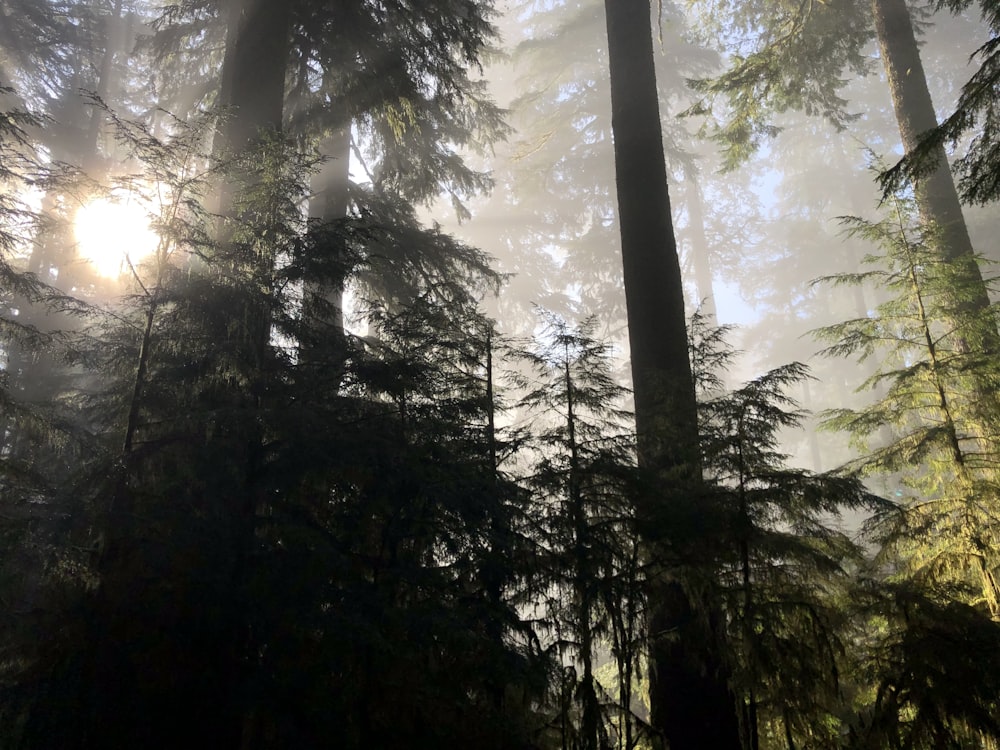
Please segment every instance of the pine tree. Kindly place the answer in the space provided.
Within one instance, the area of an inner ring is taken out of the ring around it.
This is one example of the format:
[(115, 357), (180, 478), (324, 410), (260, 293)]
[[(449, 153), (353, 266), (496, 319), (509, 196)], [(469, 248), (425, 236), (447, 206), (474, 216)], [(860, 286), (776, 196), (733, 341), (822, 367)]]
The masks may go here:
[[(243, 565), (252, 543), (252, 520), (258, 491), (248, 473), (255, 470), (241, 438), (257, 420), (249, 406), (275, 372), (273, 356), (263, 363), (252, 359), (244, 346), (247, 320), (236, 312), (269, 304), (268, 287), (255, 281), (231, 247), (211, 242), (210, 218), (202, 204), (214, 172), (206, 150), (211, 121), (173, 124), (171, 138), (159, 139), (142, 123), (125, 121), (110, 112), (121, 142), (128, 147), (139, 168), (129, 179), (146, 201), (160, 243), (148, 264), (130, 263), (131, 293), (121, 300), (113, 324), (94, 332), (95, 346), (87, 365), (102, 376), (104, 387), (86, 395), (108, 451), (106, 472), (81, 488), (94, 502), (100, 538), (94, 567), (100, 579), (89, 610), (90, 645), (85, 657), (79, 745), (85, 747), (138, 743), (161, 747), (189, 741), (195, 729), (176, 721), (178, 713), (196, 716), (200, 734), (224, 745), (239, 731), (239, 697), (228, 686), (239, 677), (231, 672), (242, 661)], [(293, 188), (278, 154), (263, 166), (269, 180), (255, 182), (256, 224), (240, 227), (255, 237), (268, 237), (266, 247), (245, 245), (265, 254), (288, 242), (297, 223)], [(247, 389), (242, 400), (232, 399), (233, 388)]]
[[(879, 507), (858, 480), (834, 474), (817, 474), (789, 466), (779, 446), (783, 431), (800, 427), (804, 414), (786, 392), (809, 375), (799, 362), (778, 367), (729, 392), (721, 388), (720, 378), (732, 354), (723, 344), (725, 329), (708, 329), (698, 316), (692, 323), (694, 360), (700, 388), (700, 425), (706, 473), (714, 487), (707, 532), (695, 540), (725, 560), (723, 575), (713, 582), (727, 614), (727, 644), (731, 645), (735, 688), (742, 703), (742, 743), (747, 749), (771, 745), (767, 738), (782, 738), (790, 748), (812, 741), (831, 747), (837, 738), (841, 688), (840, 681), (849, 632), (843, 606), (851, 582), (850, 575), (863, 558), (859, 547), (835, 527), (838, 516), (845, 511)], [(710, 553), (701, 551), (702, 559), (712, 563)]]
[[(204, 729), (225, 745), (249, 731), (248, 742), (269, 743), (268, 733), (284, 733), (282, 711), (266, 701), (248, 699), (238, 686), (261, 676), (255, 655), (270, 647), (273, 632), (252, 618), (251, 592), (259, 579), (258, 555), (281, 546), (281, 537), (260, 537), (261, 519), (276, 512), (296, 513), (293, 507), (276, 509), (297, 494), (298, 476), (275, 482), (270, 471), (288, 440), (289, 425), (276, 417), (295, 387), (322, 384), (323, 391), (294, 390), (298, 401), (318, 410), (321, 396), (338, 403), (339, 382), (322, 376), (319, 370), (334, 359), (331, 349), (312, 351), (299, 369), (283, 342), (321, 342), (326, 334), (304, 318), (295, 293), (296, 283), (340, 282), (363, 266), (400, 312), (422, 293), (435, 304), (452, 299), (458, 306), (468, 301), (473, 293), (463, 285), (486, 266), (481, 257), (433, 232), (425, 232), (404, 200), (382, 191), (356, 194), (368, 198), (349, 226), (342, 221), (323, 236), (306, 232), (297, 204), (304, 197), (303, 181), (308, 161), (275, 134), (286, 123), (285, 78), (306, 5), (272, 9), (268, 3), (233, 3), (227, 7), (228, 37), (221, 75), (220, 101), (232, 110), (214, 150), (228, 159), (222, 206), (225, 221), (217, 242), (199, 247), (199, 263), (178, 279), (169, 299), (178, 299), (160, 314), (190, 338), (184, 344), (155, 353), (148, 365), (162, 375), (146, 383), (147, 399), (162, 391), (187, 405), (184, 418), (160, 417), (155, 409), (142, 416), (155, 421), (177, 437), (159, 439), (201, 446), (199, 454), (153, 450), (150, 457), (152, 467), (183, 467), (174, 484), (168, 470), (144, 470), (143, 481), (129, 491), (149, 494), (143, 498), (147, 507), (163, 513), (161, 545), (146, 535), (125, 542), (139, 558), (167, 549), (178, 565), (166, 565), (162, 578), (166, 585), (150, 595), (175, 597), (175, 614), (153, 600), (145, 619), (127, 623), (111, 611), (145, 573), (128, 561), (106, 567), (106, 617), (127, 626), (141, 640), (124, 661), (141, 664), (156, 657), (154, 635), (158, 618), (177, 623), (181, 629), (191, 626), (209, 601), (211, 624), (189, 650), (179, 645), (168, 650), (176, 656), (172, 680), (183, 681), (193, 677), (192, 658), (202, 661), (203, 690), (215, 691), (227, 697)], [(165, 723), (210, 704), (192, 689), (166, 699), (165, 682), (147, 684), (133, 693), (104, 691), (99, 712), (155, 704), (156, 723), (94, 722), (106, 740), (152, 742), (148, 733), (160, 728), (158, 742), (179, 741), (186, 729)], [(102, 676), (128, 673), (113, 659), (97, 659)], [(171, 503), (200, 509), (192, 521), (172, 513)], [(326, 259), (304, 258), (303, 250), (345, 250)], [(358, 742), (367, 745), (369, 731), (386, 732), (390, 724), (361, 728)], [(253, 41), (267, 40), (268, 55), (257, 58)], [(279, 694), (267, 680), (262, 681), (268, 700)], [(476, 55), (477, 41), (468, 41), (466, 56)], [(312, 479), (316, 492), (333, 479)], [(451, 59), (453, 48), (444, 46), (439, 59)], [(345, 352), (340, 346), (338, 372), (343, 372)], [(185, 10), (196, 13), (210, 9), (189, 5)], [(323, 607), (315, 598), (301, 606)], [(391, 598), (399, 594), (390, 586), (385, 592)], [(448, 106), (447, 91), (437, 105)]]
[(632, 500), (636, 483), (633, 440), (626, 427), (628, 414), (619, 407), (626, 391), (611, 376), (608, 347), (593, 337), (593, 318), (574, 328), (551, 314), (545, 316), (536, 351), (531, 356), (538, 378), (522, 404), (539, 416), (535, 439), (539, 442), (540, 455), (531, 471), (530, 483), (544, 524), (540, 543), (546, 559), (544, 575), (549, 582), (549, 617), (556, 634), (563, 662), (572, 664), (575, 678), (560, 687), (571, 691), (573, 702), (560, 708), (572, 715), (559, 717), (563, 743), (594, 750), (608, 745), (610, 717), (605, 707), (605, 690), (595, 677), (600, 653), (610, 636), (617, 663), (620, 688), (616, 709), (619, 739), (631, 745), (634, 739), (629, 688), (638, 666), (635, 630), (642, 608), (638, 572), (634, 564), (634, 524)]
[[(977, 594), (969, 602), (980, 604), (994, 618), (998, 616), (995, 547), (997, 491), (996, 416), (985, 411), (977, 394), (997, 383), (994, 359), (983, 354), (982, 341), (992, 336), (996, 325), (995, 309), (971, 309), (967, 302), (978, 293), (978, 283), (971, 288), (964, 273), (935, 254), (932, 231), (913, 220), (913, 204), (903, 197), (893, 198), (893, 214), (878, 222), (847, 218), (848, 231), (880, 244), (883, 253), (865, 259), (871, 270), (831, 278), (835, 284), (875, 283), (895, 294), (869, 316), (819, 330), (821, 338), (834, 343), (825, 351), (834, 356), (882, 357), (882, 363), (860, 388), (867, 390), (883, 385), (885, 392), (865, 408), (831, 410), (827, 420), (830, 427), (849, 431), (866, 451), (849, 466), (862, 475), (884, 474), (916, 492), (895, 512), (875, 519), (885, 556), (908, 578), (930, 584), (952, 583), (973, 586)], [(893, 431), (889, 443), (868, 447), (869, 439), (886, 425)]]
[[(642, 0), (606, 0), (617, 189), (635, 405), (639, 464), (662, 482), (670, 482), (677, 497), (696, 492), (700, 477), (696, 408), (688, 354), (683, 292), (669, 206), (653, 61), (649, 3)], [(699, 639), (693, 629), (670, 643), (662, 635), (693, 619), (691, 614), (712, 608), (707, 602), (693, 601), (680, 582), (668, 579), (669, 571), (653, 573), (650, 592), (651, 704), (653, 724), (677, 750), (709, 744), (722, 748), (739, 745), (736, 719), (723, 665), (711, 639)], [(654, 561), (659, 556), (658, 541), (664, 538), (660, 505), (670, 501), (649, 488), (638, 503), (639, 528), (650, 544)], [(706, 647), (706, 653), (694, 655), (695, 642)]]

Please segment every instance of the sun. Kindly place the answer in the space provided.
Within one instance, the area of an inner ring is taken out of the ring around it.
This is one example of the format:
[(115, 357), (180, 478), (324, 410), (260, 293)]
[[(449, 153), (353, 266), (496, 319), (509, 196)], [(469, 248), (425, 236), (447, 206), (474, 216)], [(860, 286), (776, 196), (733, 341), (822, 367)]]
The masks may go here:
[(102, 277), (116, 278), (128, 269), (128, 262), (135, 264), (155, 251), (159, 239), (150, 227), (148, 215), (138, 201), (125, 198), (96, 198), (79, 209), (74, 220), (74, 230), (80, 256), (92, 265)]

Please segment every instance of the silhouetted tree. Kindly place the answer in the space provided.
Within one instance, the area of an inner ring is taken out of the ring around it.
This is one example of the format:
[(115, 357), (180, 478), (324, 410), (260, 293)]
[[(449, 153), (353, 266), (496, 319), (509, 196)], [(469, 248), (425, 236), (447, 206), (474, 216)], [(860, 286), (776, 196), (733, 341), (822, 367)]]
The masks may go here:
[[(634, 532), (632, 500), (636, 483), (633, 440), (626, 428), (627, 413), (619, 406), (626, 392), (611, 376), (608, 346), (593, 338), (593, 319), (576, 328), (549, 314), (532, 359), (538, 379), (522, 404), (539, 415), (535, 438), (540, 444), (540, 457), (531, 472), (530, 483), (536, 494), (536, 506), (545, 519), (540, 543), (546, 554), (543, 574), (552, 590), (545, 595), (562, 657), (581, 670), (570, 684), (560, 687), (572, 690), (572, 703), (560, 709), (573, 715), (558, 717), (562, 743), (593, 750), (607, 746), (610, 722), (603, 688), (594, 676), (600, 652), (611, 635), (621, 668), (618, 678), (629, 684), (637, 669), (638, 653), (626, 623), (637, 619), (642, 607), (637, 569), (631, 565)], [(630, 700), (618, 706), (619, 732), (631, 742), (632, 722)]]
[(804, 414), (786, 392), (809, 375), (801, 363), (792, 363), (772, 370), (729, 392), (722, 388), (720, 377), (732, 355), (722, 340), (726, 329), (712, 330), (697, 316), (692, 323), (693, 352), (700, 393), (700, 425), (706, 475), (713, 485), (709, 531), (701, 555), (710, 559), (711, 549), (725, 560), (723, 574), (712, 582), (725, 609), (733, 672), (733, 688), (742, 702), (741, 730), (744, 748), (768, 746), (765, 737), (784, 737), (788, 748), (814, 741), (830, 747), (836, 742), (843, 710), (840, 679), (851, 630), (843, 607), (853, 573), (863, 558), (861, 548), (835, 526), (841, 512), (881, 507), (857, 479), (834, 474), (817, 474), (789, 466), (779, 446), (782, 431), (800, 427)]
[[(637, 430), (639, 465), (661, 481), (673, 484), (672, 494), (697, 494), (700, 481), (697, 419), (688, 352), (683, 294), (667, 189), (653, 61), (649, 3), (644, 0), (608, 0), (605, 4), (607, 16), (617, 191)], [(721, 656), (711, 638), (695, 638), (690, 623), (714, 619), (708, 603), (695, 601), (680, 581), (670, 579), (669, 569), (651, 573), (649, 632), (652, 724), (676, 750), (707, 745), (736, 748), (739, 744), (736, 716)], [(638, 501), (638, 530), (647, 538), (654, 563), (669, 531), (660, 527), (658, 504), (669, 501), (650, 487)], [(680, 632), (680, 637), (665, 635)]]

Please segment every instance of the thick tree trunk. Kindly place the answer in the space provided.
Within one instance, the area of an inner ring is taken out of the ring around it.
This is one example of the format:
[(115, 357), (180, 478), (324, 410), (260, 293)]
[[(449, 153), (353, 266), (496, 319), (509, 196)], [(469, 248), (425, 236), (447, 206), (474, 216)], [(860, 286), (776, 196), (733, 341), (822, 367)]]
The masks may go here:
[[(214, 149), (217, 157), (236, 160), (219, 190), (219, 214), (239, 220), (249, 217), (236, 216), (233, 204), (236, 190), (250, 190), (257, 181), (255, 158), (251, 156), (248, 163), (241, 163), (240, 159), (260, 148), (266, 139), (282, 131), (285, 80), (290, 48), (291, 3), (266, 0), (230, 0), (227, 10), (226, 48), (221, 76), (220, 103), (226, 111)], [(258, 366), (262, 361), (270, 336), (271, 321), (268, 312), (259, 308), (242, 312), (246, 354)], [(256, 276), (258, 284), (267, 285), (274, 259), (270, 253), (249, 251), (234, 272)], [(221, 246), (230, 245), (231, 236), (225, 227), (218, 241)], [(234, 263), (239, 254), (229, 247)]]
[[(219, 505), (218, 534), (224, 548), (226, 571), (215, 579), (222, 585), (217, 595), (225, 605), (215, 634), (219, 639), (217, 652), (209, 657), (205, 669), (216, 676), (224, 691), (216, 724), (238, 747), (251, 750), (260, 736), (267, 736), (268, 710), (247, 701), (244, 688), (250, 670), (254, 669), (254, 645), (249, 621), (253, 605), (247, 598), (258, 512), (264, 511), (271, 499), (260, 482), (264, 467), (264, 440), (259, 423), (240, 414), (257, 414), (264, 405), (272, 320), (266, 299), (249, 297), (231, 314), (244, 323), (236, 341), (238, 359), (244, 362), (251, 385), (248, 392), (232, 391), (227, 407), (234, 412), (216, 440), (231, 457), (232, 484), (207, 501)], [(225, 54), (221, 78), (220, 103), (229, 110), (217, 153), (239, 159), (282, 132), (286, 72), (289, 60), (293, 2), (269, 0), (230, 0)], [(234, 243), (225, 249), (237, 263), (236, 274), (254, 278), (258, 289), (271, 289), (276, 250), (269, 247), (243, 248)], [(252, 190), (256, 182), (254, 158), (247, 164), (237, 163), (237, 171), (221, 191), (223, 215), (252, 223), (255, 217), (236, 215), (233, 189)], [(220, 244), (229, 245), (230, 237), (219, 237)]]
[[(214, 404), (215, 421), (202, 451), (225, 458), (214, 480), (193, 488), (186, 501), (199, 510), (187, 513), (171, 507), (166, 498), (139, 492), (129, 501), (135, 485), (143, 485), (142, 469), (133, 467), (127, 454), (108, 530), (115, 532), (114, 547), (100, 562), (101, 585), (95, 604), (92, 700), (86, 748), (141, 747), (152, 750), (182, 747), (241, 748), (246, 722), (246, 669), (250, 662), (246, 584), (254, 538), (255, 513), (261, 502), (262, 439), (259, 426), (245, 416), (259, 407), (261, 389), (256, 385), (221, 395)], [(228, 8), (227, 46), (222, 75), (222, 104), (231, 109), (220, 130), (215, 149), (220, 156), (239, 156), (254, 147), (262, 133), (280, 131), (291, 19), (289, 3), (266, 0), (235, 0)], [(231, 345), (252, 379), (258, 375), (269, 344), (270, 320), (265, 302), (248, 297), (243, 308), (230, 311), (233, 320), (243, 324)], [(234, 259), (225, 273), (269, 277), (269, 256), (227, 247), (224, 253)], [(251, 179), (250, 174), (236, 176), (220, 190), (222, 213), (236, 218), (232, 203), (238, 185)], [(144, 503), (158, 523), (150, 528), (135, 519), (143, 513)]]
[[(616, 175), (640, 465), (682, 491), (697, 493), (700, 476), (696, 406), (689, 358), (682, 285), (670, 210), (656, 87), (648, 0), (606, 0)], [(739, 730), (735, 703), (727, 684), (710, 624), (715, 619), (705, 602), (693, 601), (681, 584), (654, 570), (650, 595), (651, 719), (672, 750), (740, 748)], [(662, 496), (652, 490), (636, 508), (654, 562), (664, 534), (657, 519)]]
[[(608, 28), (615, 162), (625, 290), (640, 449), (648, 461), (693, 467), (697, 464), (696, 415), (693, 385), (689, 361), (682, 282), (671, 217), (654, 70), (648, 0), (608, 0), (605, 4)], [(664, 441), (667, 430), (677, 440)]]
[(221, 79), (220, 104), (230, 110), (221, 130), (223, 151), (239, 153), (256, 140), (262, 131), (281, 129), (283, 115), (285, 78), (290, 46), (291, 3), (265, 0), (229, 0), (226, 48)]
[(350, 124), (345, 111), (336, 119), (342, 122), (319, 145), (320, 154), (327, 159), (312, 178), (308, 217), (317, 224), (315, 251), (327, 254), (325, 258), (318, 259), (328, 272), (320, 279), (307, 280), (305, 284), (302, 314), (310, 332), (317, 337), (313, 343), (302, 343), (300, 357), (303, 363), (325, 367), (331, 364), (331, 359), (343, 354), (344, 312), (343, 308), (344, 280), (342, 275), (331, 276), (332, 266), (343, 260), (341, 248), (334, 224), (347, 216), (349, 200), (349, 167), (351, 143)]

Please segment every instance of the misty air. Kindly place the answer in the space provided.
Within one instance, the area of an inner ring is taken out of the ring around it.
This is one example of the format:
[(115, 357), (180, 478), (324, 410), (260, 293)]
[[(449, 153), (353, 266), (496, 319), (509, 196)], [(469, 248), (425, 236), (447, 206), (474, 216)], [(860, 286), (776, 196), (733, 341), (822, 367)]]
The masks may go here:
[(996, 307), (1000, 182), (1000, 1), (952, 0), (0, 0), (0, 750), (425, 750), (927, 750), (1000, 747), (1000, 316)]

